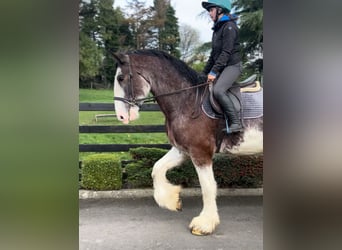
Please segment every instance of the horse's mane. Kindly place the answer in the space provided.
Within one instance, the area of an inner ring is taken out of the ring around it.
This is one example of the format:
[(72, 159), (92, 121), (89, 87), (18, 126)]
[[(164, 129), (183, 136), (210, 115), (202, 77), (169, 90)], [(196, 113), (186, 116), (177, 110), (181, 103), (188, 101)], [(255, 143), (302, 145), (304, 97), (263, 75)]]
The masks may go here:
[(137, 50), (129, 52), (128, 54), (134, 54), (159, 57), (158, 58), (167, 60), (180, 74), (182, 76), (186, 78), (191, 84), (192, 85), (197, 85), (201, 83), (200, 80), (199, 74), (185, 63), (184, 61), (180, 60), (164, 51), (149, 49), (145, 50)]

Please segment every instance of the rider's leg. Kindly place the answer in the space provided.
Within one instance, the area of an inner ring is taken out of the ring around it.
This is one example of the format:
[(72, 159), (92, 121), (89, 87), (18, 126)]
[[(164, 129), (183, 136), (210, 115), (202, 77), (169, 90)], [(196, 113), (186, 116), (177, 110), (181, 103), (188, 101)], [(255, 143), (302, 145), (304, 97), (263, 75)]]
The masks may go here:
[(235, 132), (242, 131), (243, 128), (239, 114), (235, 109), (234, 105), (232, 101), (226, 93), (226, 92), (238, 78), (241, 73), (241, 63), (238, 64), (227, 66), (220, 75), (213, 87), (213, 93), (215, 97), (219, 103), (221, 107), (226, 120), (228, 120), (229, 124), (229, 132)]

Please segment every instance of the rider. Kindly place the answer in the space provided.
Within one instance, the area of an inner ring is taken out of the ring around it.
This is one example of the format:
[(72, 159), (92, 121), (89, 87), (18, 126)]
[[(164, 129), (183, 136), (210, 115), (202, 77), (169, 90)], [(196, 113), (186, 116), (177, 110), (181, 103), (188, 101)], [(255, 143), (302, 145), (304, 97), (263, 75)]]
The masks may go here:
[(233, 102), (226, 93), (226, 92), (238, 78), (241, 74), (242, 66), (240, 52), (240, 46), (238, 40), (238, 28), (236, 22), (237, 17), (230, 14), (231, 6), (230, 0), (209, 0), (206, 2), (202, 2), (202, 7), (206, 9), (210, 14), (210, 18), (214, 21), (212, 41), (212, 48), (210, 56), (203, 71), (207, 77), (207, 81), (213, 83), (213, 95), (219, 103), (223, 112), (225, 118), (229, 123), (229, 132), (238, 132), (244, 130), (238, 113), (235, 109)]

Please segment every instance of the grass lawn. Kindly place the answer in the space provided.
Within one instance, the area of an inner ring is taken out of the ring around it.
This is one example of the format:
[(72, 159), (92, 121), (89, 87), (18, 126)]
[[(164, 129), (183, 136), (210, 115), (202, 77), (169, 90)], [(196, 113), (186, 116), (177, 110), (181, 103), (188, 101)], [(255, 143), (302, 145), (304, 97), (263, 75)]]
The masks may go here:
[[(79, 134), (79, 144), (131, 144), (144, 143), (148, 144), (169, 143), (165, 133), (118, 133), (114, 134)], [(115, 118), (117, 117), (106, 117), (98, 118), (96, 122), (95, 117), (96, 114), (114, 114), (114, 111), (79, 111), (79, 125), (124, 125)], [(113, 90), (100, 90), (80, 89), (79, 94), (79, 102), (92, 102), (113, 103)], [(137, 120), (130, 123), (130, 125), (157, 125), (164, 124), (165, 120), (164, 115), (160, 112), (156, 112), (140, 112), (140, 118)], [(83, 152), (79, 154), (80, 159), (82, 159), (86, 156), (93, 153)], [(122, 152), (124, 153), (115, 153), (127, 158), (128, 153)]]
[(101, 89), (100, 90), (92, 89), (79, 89), (79, 102), (88, 102), (107, 103), (112, 103), (114, 94), (112, 89), (105, 90)]

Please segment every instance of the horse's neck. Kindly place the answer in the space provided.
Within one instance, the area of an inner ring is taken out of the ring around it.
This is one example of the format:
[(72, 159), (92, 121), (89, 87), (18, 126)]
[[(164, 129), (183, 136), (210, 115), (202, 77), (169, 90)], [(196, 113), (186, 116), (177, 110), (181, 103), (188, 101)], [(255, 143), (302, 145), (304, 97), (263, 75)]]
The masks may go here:
[(171, 114), (169, 113), (179, 112), (185, 108), (183, 107), (190, 107), (194, 104), (193, 91), (195, 90), (184, 90), (190, 86), (190, 84), (180, 77), (173, 75), (174, 76), (163, 75), (162, 77), (158, 77), (158, 80), (153, 83), (151, 89), (152, 94), (156, 97), (158, 103), (161, 109), (165, 115)]

